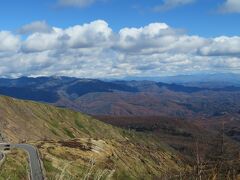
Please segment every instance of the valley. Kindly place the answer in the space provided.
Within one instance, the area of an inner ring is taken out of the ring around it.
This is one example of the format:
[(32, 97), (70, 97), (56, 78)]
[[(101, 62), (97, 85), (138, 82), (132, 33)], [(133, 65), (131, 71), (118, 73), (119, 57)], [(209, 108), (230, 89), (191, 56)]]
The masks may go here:
[[(205, 168), (211, 162), (212, 173), (204, 170), (201, 176), (210, 177), (216, 173), (222, 177), (226, 177), (226, 172), (230, 172), (229, 168), (233, 168), (237, 178), (240, 165), (239, 155), (240, 149), (239, 133), (240, 119), (240, 104), (238, 100), (240, 93), (238, 86), (214, 87), (191, 87), (183, 85), (171, 84), (148, 81), (107, 81), (61, 77), (43, 77), (39, 78), (24, 78), (8, 80), (0, 79), (0, 93), (14, 97), (0, 96), (0, 111), (1, 133), (4, 141), (14, 143), (26, 143), (35, 146), (40, 154), (40, 158), (45, 170), (45, 175), (50, 179), (78, 179), (82, 176), (86, 179), (96, 178), (109, 179), (147, 179), (162, 178), (170, 176), (174, 179), (178, 179), (179, 175), (193, 177), (198, 173), (196, 167)], [(222, 147), (223, 152), (213, 151), (217, 147)], [(218, 167), (219, 163), (222, 164), (220, 170)], [(227, 164), (234, 161), (232, 165)], [(224, 142), (220, 139), (224, 137)]]

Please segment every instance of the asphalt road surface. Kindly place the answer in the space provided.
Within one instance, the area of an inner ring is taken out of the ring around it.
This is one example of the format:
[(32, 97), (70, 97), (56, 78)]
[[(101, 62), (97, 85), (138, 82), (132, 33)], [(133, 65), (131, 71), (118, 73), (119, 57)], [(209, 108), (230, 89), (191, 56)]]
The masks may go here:
[(31, 180), (44, 180), (44, 177), (42, 171), (40, 162), (36, 148), (34, 146), (26, 144), (15, 144), (17, 145), (12, 145), (11, 144), (12, 148), (17, 148), (25, 150), (28, 153), (29, 157), (30, 166), (31, 176)]

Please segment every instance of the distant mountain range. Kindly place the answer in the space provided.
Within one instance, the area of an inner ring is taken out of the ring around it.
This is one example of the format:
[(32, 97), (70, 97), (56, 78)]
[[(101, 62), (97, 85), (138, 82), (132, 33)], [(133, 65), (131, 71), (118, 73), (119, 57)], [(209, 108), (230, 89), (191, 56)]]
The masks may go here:
[[(139, 116), (160, 115), (183, 118), (190, 118), (198, 116), (203, 117), (217, 116), (228, 113), (235, 114), (240, 114), (240, 102), (237, 100), (240, 99), (240, 86), (236, 86), (229, 81), (225, 84), (222, 83), (220, 87), (209, 81), (208, 86), (204, 86), (200, 83), (195, 82), (195, 86), (186, 83), (187, 80), (182, 84), (151, 81), (144, 80), (140, 81), (133, 80), (129, 81), (118, 80), (106, 81), (94, 79), (84, 79), (69, 77), (40, 77), (36, 78), (22, 77), (17, 79), (0, 79), (0, 94), (17, 98), (48, 103), (52, 104), (56, 106), (65, 107), (93, 115), (110, 115)], [(239, 81), (235, 78), (235, 82)]]
[(159, 82), (169, 83), (173, 83), (185, 85), (189, 86), (208, 87), (216, 87), (235, 86), (240, 86), (240, 74), (228, 73), (214, 73), (210, 74), (203, 74), (183, 75), (172, 76), (156, 77), (128, 77), (123, 79), (128, 80), (147, 80)]

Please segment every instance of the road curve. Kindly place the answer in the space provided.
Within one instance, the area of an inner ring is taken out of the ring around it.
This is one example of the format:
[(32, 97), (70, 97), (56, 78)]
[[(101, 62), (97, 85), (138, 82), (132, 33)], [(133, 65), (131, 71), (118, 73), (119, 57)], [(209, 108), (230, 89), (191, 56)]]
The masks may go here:
[(26, 144), (14, 144), (16, 145), (12, 145), (11, 144), (12, 148), (17, 148), (25, 150), (28, 153), (29, 157), (30, 166), (31, 176), (31, 180), (44, 180), (44, 177), (42, 171), (40, 162), (39, 157), (37, 151), (37, 150), (34, 146)]

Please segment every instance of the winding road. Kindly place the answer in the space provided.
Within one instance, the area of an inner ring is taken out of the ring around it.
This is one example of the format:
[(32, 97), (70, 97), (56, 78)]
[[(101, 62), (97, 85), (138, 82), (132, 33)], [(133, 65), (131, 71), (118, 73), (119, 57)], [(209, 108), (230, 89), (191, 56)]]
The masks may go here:
[(37, 150), (34, 146), (27, 144), (15, 144), (11, 145), (11, 148), (17, 148), (22, 149), (28, 153), (29, 157), (30, 166), (31, 176), (31, 180), (44, 180), (44, 176), (43, 175), (41, 166), (40, 161)]

